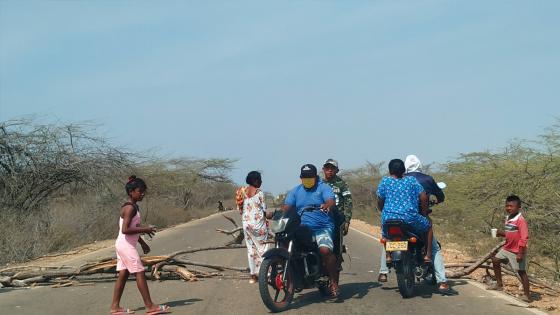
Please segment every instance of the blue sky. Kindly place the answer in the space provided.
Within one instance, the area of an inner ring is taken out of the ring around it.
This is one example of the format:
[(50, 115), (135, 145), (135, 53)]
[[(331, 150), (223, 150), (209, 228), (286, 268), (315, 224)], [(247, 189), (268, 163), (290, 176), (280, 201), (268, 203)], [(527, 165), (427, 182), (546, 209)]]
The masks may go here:
[(366, 161), (384, 161), (414, 153), (426, 162), (445, 162), (462, 153), (504, 147), (511, 138), (534, 138), (560, 114), (559, 97), (560, 53), (560, 2), (554, 1), (166, 1), (0, 1), (0, 121), (35, 114), (45, 119), (67, 122), (94, 121), (101, 124), (100, 132), (116, 144), (140, 151), (154, 148), (163, 156), (220, 157), (239, 158), (233, 178), (242, 183), (248, 170), (263, 170), (265, 189), (279, 193), (298, 183), (299, 165), (308, 162), (319, 164), (332, 156), (346, 169), (362, 165)]

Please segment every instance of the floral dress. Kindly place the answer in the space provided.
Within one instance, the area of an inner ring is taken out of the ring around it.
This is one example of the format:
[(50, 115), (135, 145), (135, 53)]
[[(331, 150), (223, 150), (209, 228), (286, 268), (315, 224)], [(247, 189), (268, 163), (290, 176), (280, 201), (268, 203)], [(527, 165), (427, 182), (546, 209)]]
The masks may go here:
[(378, 187), (377, 192), (378, 197), (384, 200), (384, 206), (382, 210), (382, 224), (391, 219), (398, 219), (403, 220), (406, 224), (410, 226), (418, 233), (424, 233), (432, 226), (427, 218), (420, 214), (419, 209), (419, 196), (424, 190), (420, 183), (412, 176), (397, 179), (390, 177), (384, 177)]
[(243, 198), (237, 198), (243, 200), (242, 205), (239, 203), (242, 219), (244, 233), (248, 254), (248, 260), (250, 272), (251, 275), (257, 275), (262, 261), (262, 256), (267, 249), (268, 228), (265, 215), (266, 205), (264, 199), (264, 195), (261, 190), (257, 190), (257, 193), (253, 196), (249, 198), (246, 194), (247, 187), (242, 187), (238, 193)]

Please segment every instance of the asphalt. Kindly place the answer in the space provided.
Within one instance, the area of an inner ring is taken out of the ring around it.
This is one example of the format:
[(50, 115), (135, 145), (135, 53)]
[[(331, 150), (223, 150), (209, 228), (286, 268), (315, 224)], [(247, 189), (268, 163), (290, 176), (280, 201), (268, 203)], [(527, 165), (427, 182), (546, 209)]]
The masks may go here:
[[(374, 313), (397, 314), (535, 314), (534, 310), (524, 308), (522, 304), (485, 290), (461, 280), (452, 282), (453, 288), (460, 293), (456, 296), (440, 296), (432, 286), (419, 286), (415, 298), (404, 299), (398, 294), (395, 276), (390, 275), (388, 283), (377, 283), (377, 272), (379, 268), (380, 244), (370, 236), (352, 229), (345, 240), (349, 250), (341, 277), (341, 297), (338, 301), (325, 300), (316, 289), (305, 290), (295, 296), (291, 309), (285, 314), (370, 314)], [(246, 279), (213, 278), (195, 282), (186, 282), (174, 280), (148, 282), (154, 302), (164, 303), (172, 307), (173, 314), (265, 314), (270, 313), (259, 298), (258, 285), (249, 283)], [(108, 314), (114, 282), (110, 279), (96, 282), (90, 285), (61, 288), (39, 287), (28, 289), (0, 289), (0, 314)], [(187, 223), (161, 232), (149, 243), (152, 248), (150, 255), (166, 254), (181, 249), (224, 244), (231, 237), (215, 232), (216, 228), (231, 228), (231, 224), (219, 215), (214, 215), (207, 218)], [(242, 249), (228, 250), (198, 253), (190, 256), (191, 260), (234, 266), (247, 266), (246, 250)], [(137, 314), (144, 314), (143, 303), (134, 281), (128, 281), (121, 305), (136, 310)], [(76, 265), (113, 254), (114, 248), (108, 248), (65, 261), (64, 265)]]

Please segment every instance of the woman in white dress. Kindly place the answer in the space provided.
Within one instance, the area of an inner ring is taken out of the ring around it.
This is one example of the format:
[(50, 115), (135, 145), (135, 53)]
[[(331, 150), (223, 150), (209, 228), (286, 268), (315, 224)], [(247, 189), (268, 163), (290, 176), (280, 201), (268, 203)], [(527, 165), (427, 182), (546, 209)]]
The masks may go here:
[(248, 253), (248, 260), (251, 277), (250, 283), (255, 283), (258, 279), (259, 268), (262, 262), (262, 256), (267, 249), (268, 227), (265, 214), (266, 208), (264, 194), (260, 189), (262, 183), (261, 174), (256, 171), (252, 171), (247, 175), (246, 180), (247, 185), (237, 189), (236, 200), (238, 208), (242, 217), (244, 235)]

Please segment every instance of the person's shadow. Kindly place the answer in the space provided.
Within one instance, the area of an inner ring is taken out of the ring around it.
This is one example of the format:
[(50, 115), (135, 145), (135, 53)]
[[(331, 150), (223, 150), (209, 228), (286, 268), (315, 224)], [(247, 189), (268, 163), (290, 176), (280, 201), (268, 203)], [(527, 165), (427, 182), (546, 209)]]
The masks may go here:
[(320, 303), (342, 303), (346, 300), (353, 299), (362, 299), (368, 294), (370, 290), (382, 286), (377, 282), (363, 282), (359, 283), (345, 283), (340, 285), (340, 295), (335, 299), (330, 299), (322, 295), (316, 288), (308, 290), (309, 292), (296, 296), (290, 308), (291, 309), (298, 309), (311, 304)]

